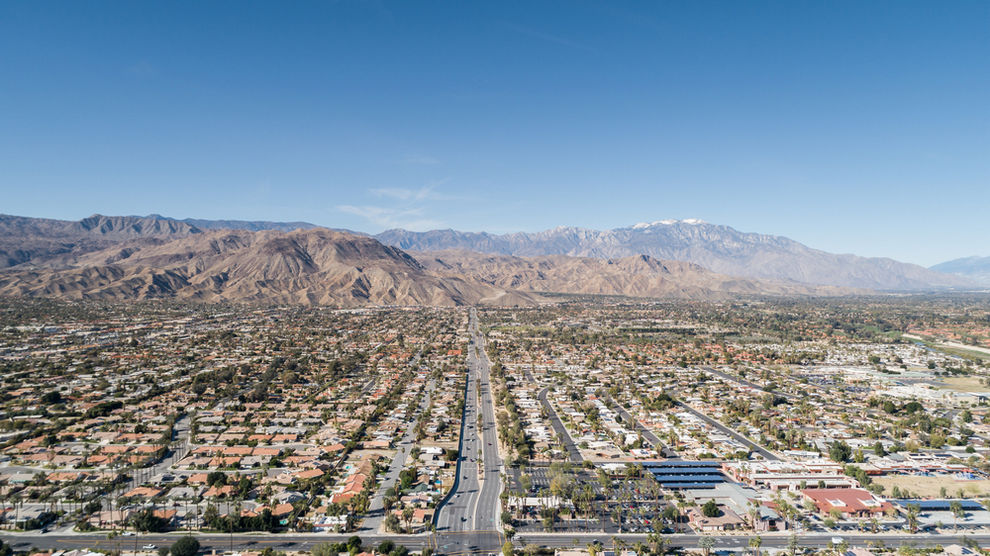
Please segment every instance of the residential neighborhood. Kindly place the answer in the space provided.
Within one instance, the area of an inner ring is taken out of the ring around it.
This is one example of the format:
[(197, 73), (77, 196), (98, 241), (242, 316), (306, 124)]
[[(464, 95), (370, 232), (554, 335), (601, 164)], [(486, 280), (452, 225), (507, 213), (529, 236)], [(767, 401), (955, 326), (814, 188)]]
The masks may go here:
[[(83, 302), (50, 308), (43, 303), (13, 304), (21, 319), (2, 330), (4, 442), (0, 455), (0, 500), (3, 530), (119, 535), (163, 533), (388, 536), (415, 540), (444, 534), (440, 513), (461, 494), (458, 475), (481, 469), (481, 459), (465, 458), (462, 445), (483, 425), (468, 418), (465, 392), (474, 385), (468, 359), (482, 350), (472, 333), (487, 338), (496, 445), (480, 445), (479, 452), (493, 451), (499, 463), (498, 534), (508, 539), (544, 535), (639, 536), (649, 551), (673, 550), (679, 536), (742, 536), (788, 539), (806, 536), (981, 534), (990, 530), (987, 362), (974, 353), (942, 352), (914, 335), (943, 333), (958, 339), (958, 327), (894, 330), (879, 335), (868, 328), (836, 327), (819, 307), (789, 307), (803, 316), (779, 331), (739, 319), (740, 307), (605, 303), (478, 311), (479, 329), (473, 333), (467, 311), (443, 309), (194, 308), (166, 303), (112, 307)], [(782, 308), (767, 306), (762, 314), (779, 319)], [(986, 327), (969, 329), (986, 341)], [(897, 308), (877, 307), (886, 317)]]

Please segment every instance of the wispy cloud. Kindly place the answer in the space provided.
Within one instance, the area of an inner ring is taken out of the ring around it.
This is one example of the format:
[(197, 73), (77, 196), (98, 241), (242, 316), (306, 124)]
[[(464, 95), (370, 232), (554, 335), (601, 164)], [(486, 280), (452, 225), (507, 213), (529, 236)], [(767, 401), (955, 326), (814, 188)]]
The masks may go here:
[(454, 196), (441, 193), (435, 190), (437, 184), (431, 184), (417, 189), (403, 188), (375, 188), (368, 190), (371, 194), (379, 198), (386, 198), (404, 201), (412, 201), (416, 202), (428, 200), (437, 201), (442, 201), (455, 200)]
[(557, 35), (540, 30), (512, 23), (506, 23), (505, 26), (510, 30), (523, 35), (546, 42), (574, 49), (590, 52), (597, 52), (597, 50), (591, 47)]
[(463, 201), (464, 198), (448, 194), (438, 190), (438, 187), (444, 184), (446, 180), (439, 180), (417, 188), (397, 187), (384, 187), (367, 189), (366, 194), (378, 200), (367, 204), (343, 204), (336, 207), (338, 211), (357, 216), (365, 220), (372, 225), (382, 228), (402, 228), (415, 231), (423, 231), (445, 227), (445, 222), (431, 216), (434, 204), (455, 201)]
[(443, 222), (423, 216), (422, 208), (409, 208), (403, 209), (370, 205), (339, 205), (336, 210), (361, 217), (376, 225), (386, 229), (395, 228), (401, 228), (416, 231), (425, 231), (438, 228), (443, 226)]
[(140, 78), (150, 78), (157, 77), (159, 73), (158, 69), (147, 60), (141, 60), (127, 68), (128, 73)]
[(398, 161), (399, 164), (414, 165), (431, 166), (440, 164), (440, 160), (432, 156), (419, 154), (407, 154)]

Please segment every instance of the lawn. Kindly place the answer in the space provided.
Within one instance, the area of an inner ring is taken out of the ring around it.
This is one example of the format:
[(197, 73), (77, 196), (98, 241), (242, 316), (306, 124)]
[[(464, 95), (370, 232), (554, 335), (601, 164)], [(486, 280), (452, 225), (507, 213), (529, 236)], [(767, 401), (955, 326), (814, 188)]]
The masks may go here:
[(944, 378), (941, 388), (961, 392), (986, 392), (990, 391), (990, 387), (980, 383), (980, 377), (974, 376), (953, 376)]
[(942, 486), (946, 488), (948, 496), (957, 498), (959, 489), (963, 489), (967, 498), (979, 498), (990, 496), (990, 480), (978, 480), (972, 481), (958, 480), (949, 475), (940, 475), (928, 477), (922, 476), (892, 475), (874, 478), (872, 483), (882, 485), (884, 489), (884, 495), (889, 496), (894, 486), (902, 490), (907, 489), (911, 491), (912, 495), (917, 495), (923, 497), (939, 497)]

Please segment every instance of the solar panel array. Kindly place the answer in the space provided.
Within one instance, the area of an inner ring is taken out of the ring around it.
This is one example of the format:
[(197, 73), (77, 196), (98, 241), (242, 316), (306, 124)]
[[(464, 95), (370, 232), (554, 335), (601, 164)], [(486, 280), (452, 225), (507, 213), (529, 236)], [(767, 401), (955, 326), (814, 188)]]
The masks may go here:
[(728, 480), (721, 472), (721, 464), (717, 462), (687, 461), (668, 461), (655, 463), (645, 464), (644, 469), (652, 474), (655, 480), (665, 489), (675, 490), (692, 489), (709, 489)]

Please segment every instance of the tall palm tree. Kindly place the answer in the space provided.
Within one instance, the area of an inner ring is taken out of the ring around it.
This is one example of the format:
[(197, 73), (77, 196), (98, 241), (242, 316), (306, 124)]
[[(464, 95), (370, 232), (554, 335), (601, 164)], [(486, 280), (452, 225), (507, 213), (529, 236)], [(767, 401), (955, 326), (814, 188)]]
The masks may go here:
[(916, 533), (918, 528), (918, 519), (920, 511), (920, 507), (916, 504), (908, 504), (906, 510), (906, 516), (910, 531), (913, 533)]
[(666, 546), (666, 540), (659, 533), (655, 532), (650, 532), (647, 538), (649, 545), (650, 543), (651, 551), (655, 554), (661, 554), (665, 552)]
[(708, 535), (704, 535), (699, 538), (699, 547), (702, 551), (704, 556), (708, 556), (715, 543), (715, 539)]
[(21, 506), (22, 508), (23, 500), (19, 494), (14, 494), (13, 497), (13, 503), (15, 511), (15, 515), (14, 526), (15, 527), (19, 520), (19, 513)]
[(618, 555), (626, 543), (621, 539), (616, 536), (611, 537), (613, 548), (613, 553)]
[(950, 510), (954, 517), (954, 528), (958, 531), (958, 521), (960, 517), (965, 517), (965, 513), (962, 506), (961, 502), (957, 500), (953, 500), (950, 504)]
[(747, 512), (750, 519), (750, 523), (753, 529), (756, 531), (760, 513), (759, 508), (760, 504), (756, 499), (752, 499), (748, 501), (748, 510)]
[(754, 554), (758, 556), (760, 552), (760, 548), (762, 544), (761, 536), (757, 535), (749, 540), (749, 547), (754, 549)]
[(612, 509), (611, 516), (613, 523), (617, 525), (620, 533), (622, 530), (622, 510), (621, 505), (618, 505)]

